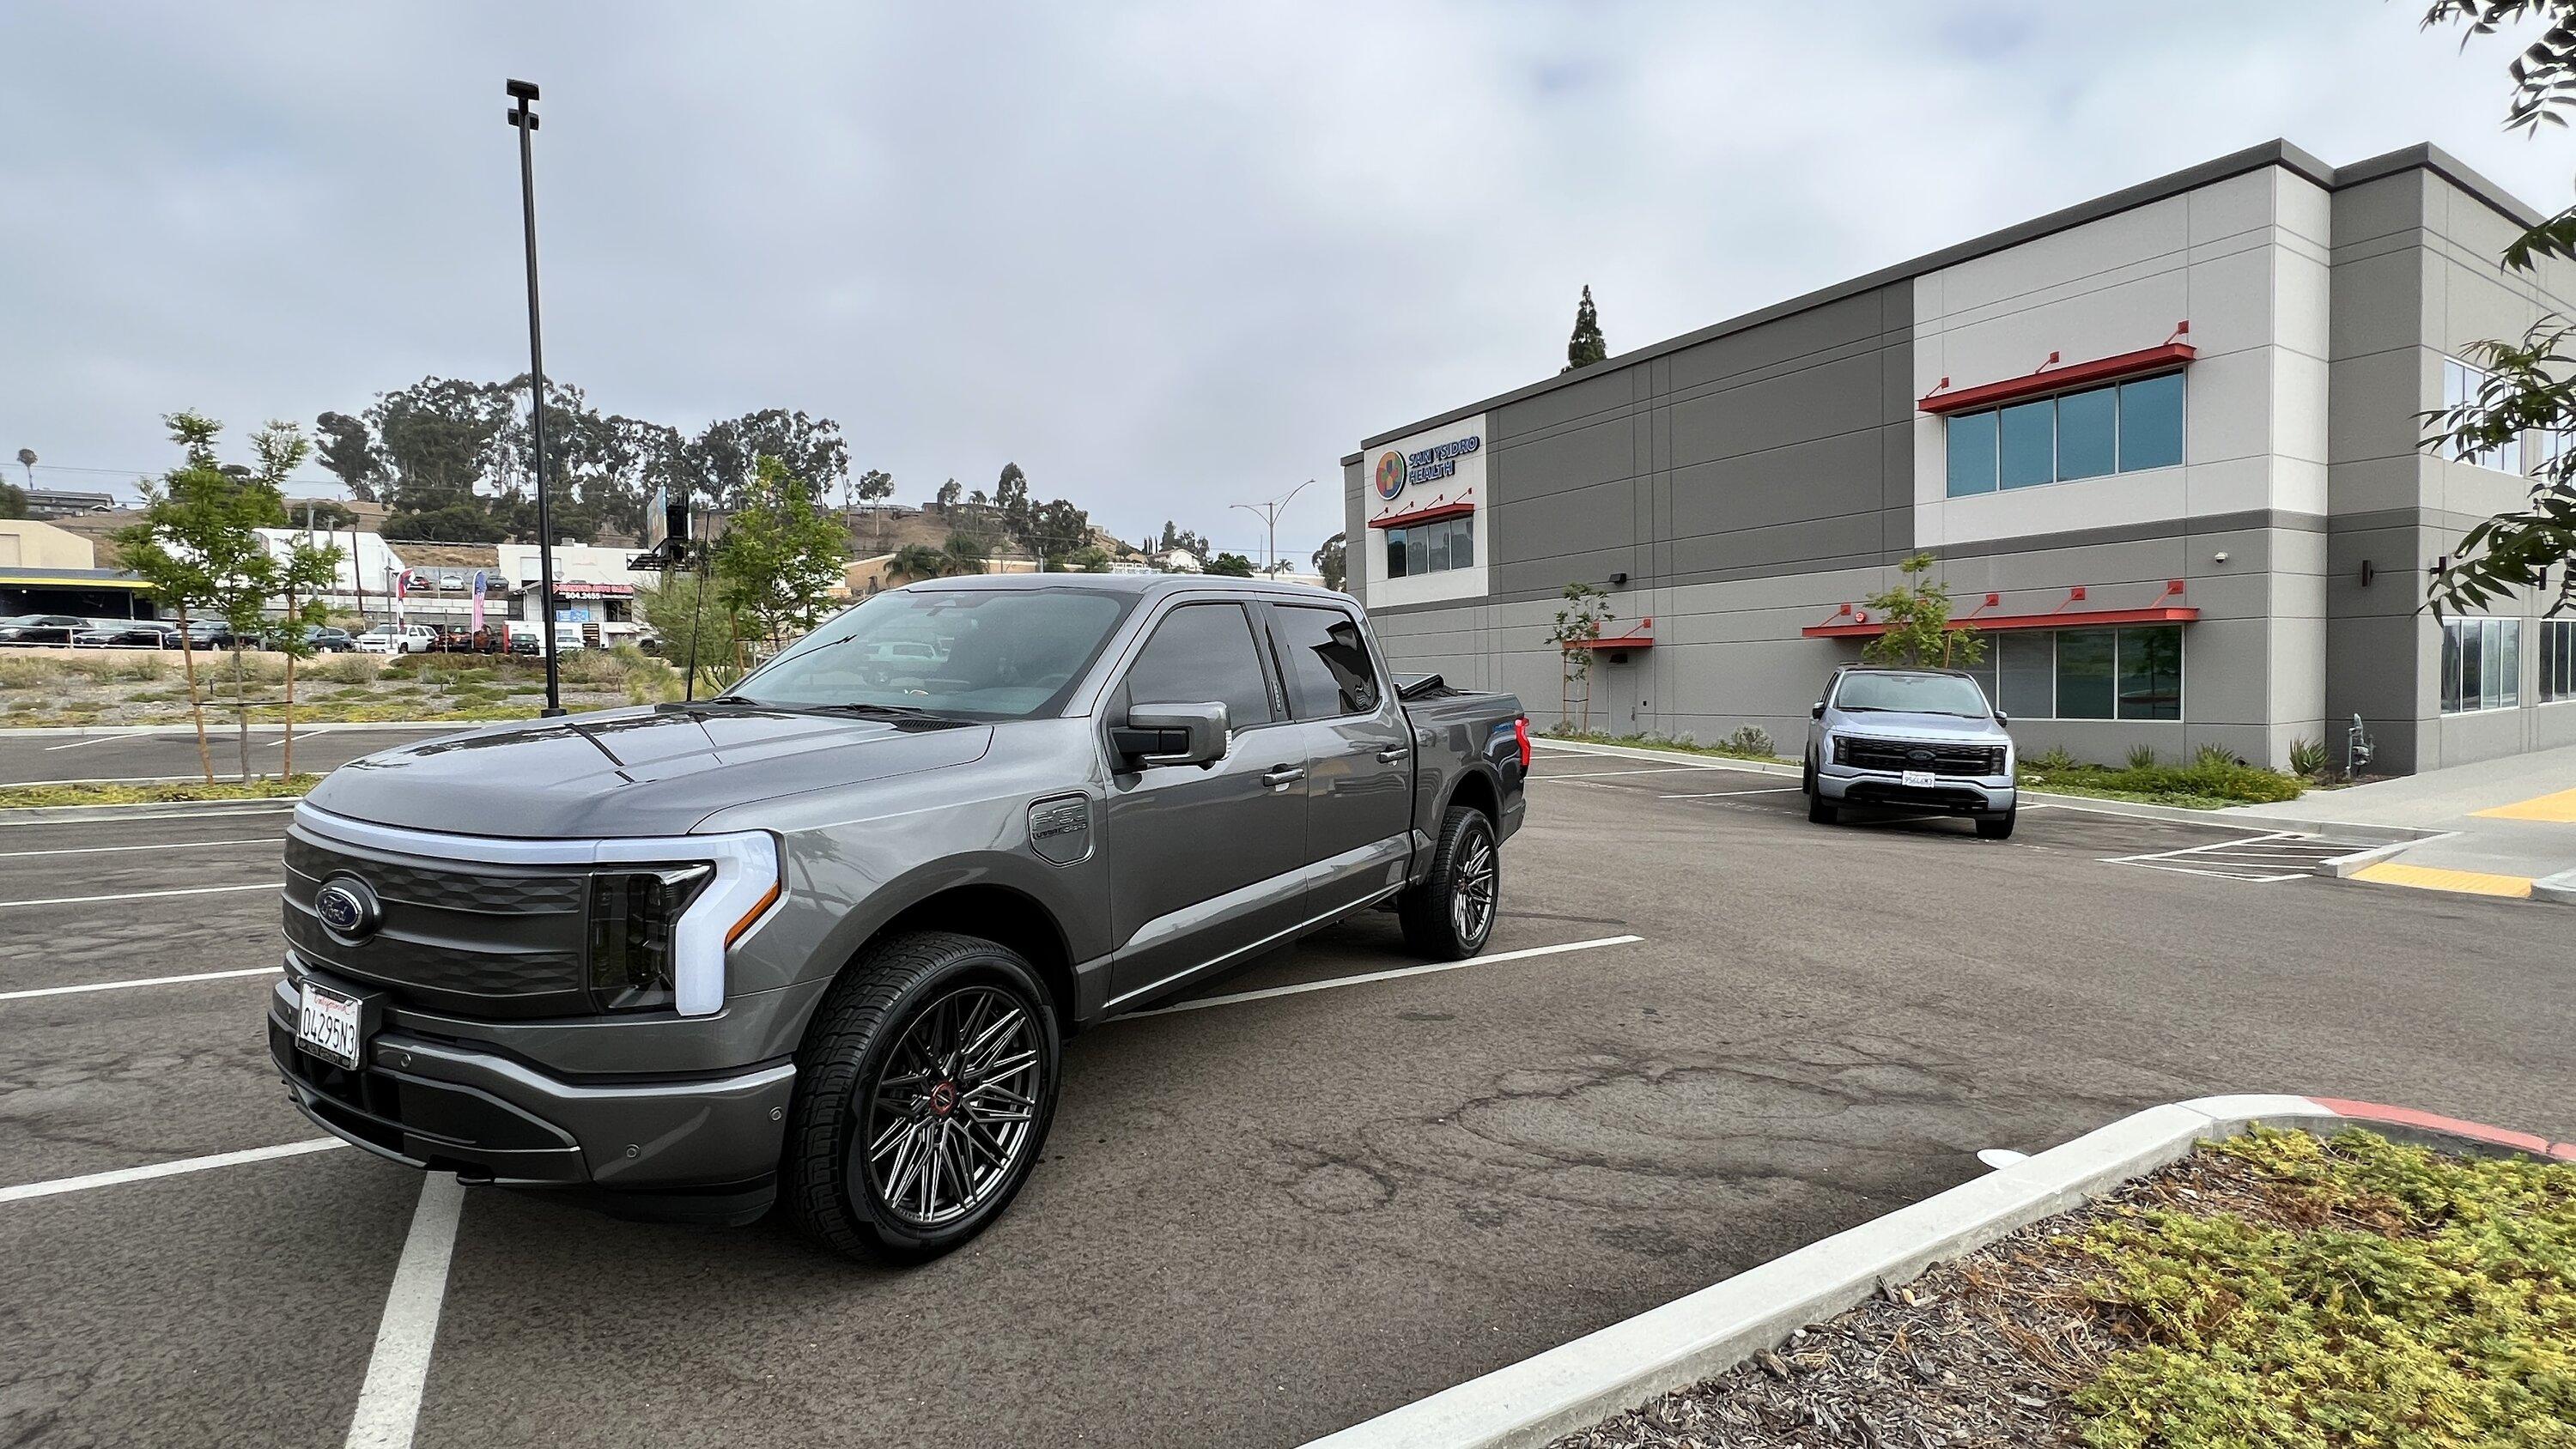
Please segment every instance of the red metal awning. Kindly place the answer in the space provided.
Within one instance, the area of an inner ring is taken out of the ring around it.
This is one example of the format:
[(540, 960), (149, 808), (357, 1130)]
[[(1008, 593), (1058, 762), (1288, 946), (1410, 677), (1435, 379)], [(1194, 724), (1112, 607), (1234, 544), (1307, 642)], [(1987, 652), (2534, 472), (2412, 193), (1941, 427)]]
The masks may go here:
[(1471, 516), (1475, 511), (1474, 503), (1461, 500), (1456, 502), (1436, 503), (1404, 512), (1385, 515), (1369, 520), (1366, 526), (1376, 529), (1401, 527), (1447, 519)]
[(1955, 390), (1937, 389), (1917, 402), (1921, 412), (1944, 415), (2067, 390), (2081, 386), (2125, 379), (2179, 369), (2196, 358), (2196, 350), (2190, 343), (2171, 341), (2159, 346), (2073, 364), (2043, 368), (2029, 375)]
[(1653, 617), (1647, 616), (1640, 620), (1635, 631), (1621, 636), (1569, 641), (1562, 646), (1567, 650), (1579, 649), (1592, 651), (1642, 649), (1653, 646)]
[[(2088, 602), (2087, 586), (2071, 586), (2065, 599), (2049, 612), (1987, 615), (1980, 612), (2001, 602), (1999, 593), (1987, 593), (1975, 610), (1948, 620), (1950, 630), (2006, 631), (2193, 622), (2201, 616), (2197, 607), (2164, 602), (2184, 595), (2184, 580), (2168, 580), (2154, 602), (2144, 607), (2107, 609), (2077, 609), (2070, 606)], [(1886, 633), (1887, 622), (1870, 618), (1867, 612), (1847, 603), (1827, 622), (1801, 628), (1803, 638), (1867, 638)]]

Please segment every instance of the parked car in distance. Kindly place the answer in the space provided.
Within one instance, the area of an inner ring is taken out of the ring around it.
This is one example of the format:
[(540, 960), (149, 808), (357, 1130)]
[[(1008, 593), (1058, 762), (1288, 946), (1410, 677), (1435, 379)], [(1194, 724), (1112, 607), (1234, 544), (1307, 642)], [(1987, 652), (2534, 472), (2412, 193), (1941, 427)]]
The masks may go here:
[(124, 621), (104, 621), (97, 627), (76, 632), (72, 642), (79, 647), (106, 647), (170, 649), (178, 646), (178, 629), (175, 623), (156, 620), (128, 620)]
[(390, 655), (428, 652), (437, 634), (430, 626), (417, 624), (381, 624), (367, 630), (356, 638), (354, 645), (357, 651)]
[[(918, 1259), (963, 1243), (1001, 1213), (1038, 1162), (1058, 1096), (1064, 1036), (1168, 999), (1309, 931), (1390, 904), (1413, 959), (1456, 960), (1484, 950), (1499, 915), (1500, 849), (1524, 819), (1529, 724), (1514, 696), (1449, 689), (1434, 675), (1398, 689), (1355, 601), (1311, 587), (1224, 578), (1042, 574), (934, 580), (870, 596), (712, 699), (509, 724), (380, 752), (328, 776), (297, 809), (284, 852), (285, 973), (266, 1012), (270, 1053), (296, 1104), (322, 1128), (394, 1160), (479, 1183), (579, 1191), (624, 1214), (747, 1223), (777, 1205), (817, 1242), (859, 1256)], [(883, 682), (877, 647), (896, 640), (928, 649)], [(1124, 1146), (1148, 1170), (1154, 1141)]]
[(324, 652), (352, 652), (356, 647), (356, 639), (345, 630), (334, 626), (302, 625), (292, 631), (283, 627), (272, 629), (261, 641), (263, 647), (276, 648), (282, 640), (300, 635), (315, 649)]
[(2000, 839), (2012, 835), (2017, 815), (2016, 758), (2006, 716), (1992, 708), (1976, 679), (1960, 671), (1846, 666), (1835, 671), (1813, 709), (1802, 773), (1810, 821), (1831, 825), (1846, 806), (1871, 805), (1972, 816), (1979, 836)]
[(198, 619), (189, 621), (182, 629), (174, 630), (173, 639), (174, 647), (184, 647), (192, 652), (227, 651), (235, 647), (235, 634), (228, 622), (219, 619), (213, 620)]
[(0, 644), (36, 644), (69, 645), (76, 642), (75, 636), (82, 631), (101, 629), (121, 622), (57, 614), (30, 614), (0, 620)]

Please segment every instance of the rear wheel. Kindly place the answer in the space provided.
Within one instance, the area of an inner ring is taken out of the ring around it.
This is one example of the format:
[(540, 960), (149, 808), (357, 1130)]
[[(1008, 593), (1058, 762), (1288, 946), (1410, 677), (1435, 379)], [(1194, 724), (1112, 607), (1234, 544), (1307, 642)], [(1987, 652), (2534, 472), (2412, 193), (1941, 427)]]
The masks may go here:
[(1499, 841), (1490, 819), (1477, 809), (1453, 806), (1444, 816), (1426, 881), (1398, 895), (1397, 909), (1408, 948), (1434, 960), (1464, 959), (1480, 952), (1490, 938), (1499, 910)]
[(955, 1247), (990, 1225), (1024, 1183), (1043, 1145), (1058, 1091), (1058, 1030), (1049, 995), (1025, 960), (996, 942), (950, 933), (924, 931), (872, 945), (846, 972), (818, 1012), (797, 1055), (799, 1091), (786, 1139), (781, 1198), (804, 1234), (847, 1255), (878, 1260), (915, 1261)]

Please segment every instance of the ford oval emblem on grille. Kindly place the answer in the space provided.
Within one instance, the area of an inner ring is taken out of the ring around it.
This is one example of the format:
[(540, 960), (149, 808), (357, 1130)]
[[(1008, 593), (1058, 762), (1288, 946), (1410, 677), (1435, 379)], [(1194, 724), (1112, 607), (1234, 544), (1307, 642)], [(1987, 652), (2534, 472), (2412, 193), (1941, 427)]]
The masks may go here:
[(1935, 754), (1928, 750), (1915, 750), (1909, 752), (1907, 757), (1909, 761), (1916, 763), (1931, 763), (1935, 758)]
[(324, 927), (334, 938), (353, 944), (372, 935), (381, 925), (381, 907), (376, 896), (364, 881), (352, 875), (341, 874), (328, 879), (316, 894), (315, 913)]

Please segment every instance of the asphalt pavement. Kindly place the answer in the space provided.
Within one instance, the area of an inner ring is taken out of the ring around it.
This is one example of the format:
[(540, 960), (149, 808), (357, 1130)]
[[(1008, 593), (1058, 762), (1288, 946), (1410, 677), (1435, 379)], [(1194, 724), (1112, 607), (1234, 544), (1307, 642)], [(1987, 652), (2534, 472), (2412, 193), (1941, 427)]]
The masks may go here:
[[(385, 1362), (419, 1368), (418, 1444), (1295, 1444), (1632, 1314), (1979, 1173), (1978, 1148), (2042, 1149), (2152, 1102), (2239, 1089), (2361, 1097), (2576, 1139), (2576, 993), (2567, 992), (2564, 907), (2368, 887), (2240, 862), (2283, 859), (2258, 832), (2028, 808), (2012, 841), (1979, 841), (1962, 821), (1891, 818), (1813, 827), (1780, 776), (1548, 752), (1525, 831), (1505, 849), (1504, 919), (1486, 960), (1373, 980), (1417, 965), (1383, 914), (1340, 925), (1197, 992), (1197, 1006), (1109, 1025), (1074, 1042), (1047, 1158), (1008, 1215), (964, 1250), (912, 1271), (869, 1270), (814, 1253), (781, 1230), (643, 1226), (492, 1189), (468, 1192), (443, 1274), (409, 1273), (438, 1315), (414, 1363), (386, 1311), (424, 1180), (345, 1148), (14, 1198), (10, 1189), (315, 1138), (274, 1082), (259, 1021), (276, 956), (277, 813), (158, 812), (105, 824), (0, 825), (0, 1444), (341, 1443)], [(263, 974), (42, 996), (25, 992), (227, 971)]]

